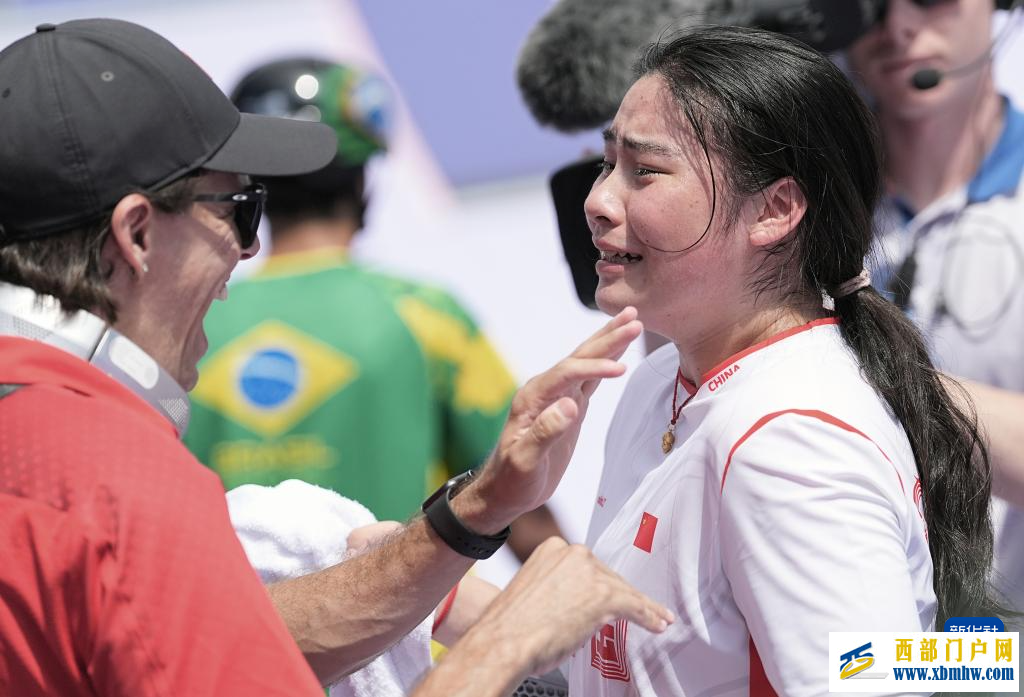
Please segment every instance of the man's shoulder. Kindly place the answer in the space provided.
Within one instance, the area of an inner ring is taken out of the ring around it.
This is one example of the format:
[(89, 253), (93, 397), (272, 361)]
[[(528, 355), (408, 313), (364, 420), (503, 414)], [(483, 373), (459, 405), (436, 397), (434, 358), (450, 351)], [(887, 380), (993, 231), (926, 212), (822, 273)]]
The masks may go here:
[[(149, 408), (146, 404), (135, 409), (97, 395), (86, 394), (58, 385), (39, 383), (22, 387), (1, 402), (0, 437), (17, 445), (18, 460), (35, 462), (34, 470), (39, 477), (47, 476), (70, 486), (90, 486), (94, 481), (112, 489), (151, 479), (154, 487), (148, 496), (160, 491), (159, 481), (172, 472), (174, 477), (186, 480), (204, 475), (203, 469), (168, 428), (140, 410)], [(8, 458), (0, 455), (0, 463)]]

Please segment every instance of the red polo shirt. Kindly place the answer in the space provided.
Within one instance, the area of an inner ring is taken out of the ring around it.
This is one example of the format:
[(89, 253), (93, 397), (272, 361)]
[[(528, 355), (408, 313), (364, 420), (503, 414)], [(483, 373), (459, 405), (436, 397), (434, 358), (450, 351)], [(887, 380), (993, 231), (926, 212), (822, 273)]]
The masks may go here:
[(0, 400), (0, 694), (27, 697), (35, 695), (230, 696), (324, 694), (273, 607), (232, 531), (220, 482), (179, 443), (170, 424), (140, 398), (81, 359), (41, 343), (0, 336), (0, 383), (27, 385)]

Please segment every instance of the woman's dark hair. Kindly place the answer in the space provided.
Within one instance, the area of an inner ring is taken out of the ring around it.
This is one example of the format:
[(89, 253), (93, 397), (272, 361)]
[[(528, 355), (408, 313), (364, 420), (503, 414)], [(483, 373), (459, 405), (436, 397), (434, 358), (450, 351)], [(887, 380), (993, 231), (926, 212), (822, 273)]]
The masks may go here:
[[(117, 308), (107, 283), (114, 270), (102, 260), (102, 250), (110, 230), (110, 216), (109, 211), (103, 219), (95, 223), (64, 232), (33, 239), (19, 241), (0, 246), (0, 281), (27, 287), (38, 293), (55, 297), (59, 300), (64, 311), (70, 313), (80, 310), (91, 311), (112, 324), (117, 321)], [(190, 205), (200, 171), (172, 183), (154, 192), (138, 191), (146, 196), (158, 210), (168, 213), (181, 212)]]
[[(872, 243), (873, 212), (880, 193), (880, 146), (873, 116), (842, 72), (821, 54), (795, 40), (769, 32), (731, 27), (708, 27), (667, 38), (649, 47), (636, 64), (637, 76), (658, 75), (667, 83), (710, 163), (714, 154), (725, 167), (724, 178), (737, 198), (755, 195), (777, 180), (791, 176), (807, 198), (807, 211), (793, 233), (769, 253), (781, 261), (755, 282), (755, 293), (771, 288), (808, 297), (827, 292), (860, 273)], [(864, 377), (887, 402), (909, 437), (921, 481), (938, 607), (938, 626), (949, 616), (993, 615), (1000, 609), (991, 598), (988, 579), (993, 547), (989, 505), (992, 473), (975, 414), (959, 407), (968, 399), (953, 400), (932, 362), (918, 329), (894, 306), (870, 287), (834, 300), (842, 336), (858, 358)]]

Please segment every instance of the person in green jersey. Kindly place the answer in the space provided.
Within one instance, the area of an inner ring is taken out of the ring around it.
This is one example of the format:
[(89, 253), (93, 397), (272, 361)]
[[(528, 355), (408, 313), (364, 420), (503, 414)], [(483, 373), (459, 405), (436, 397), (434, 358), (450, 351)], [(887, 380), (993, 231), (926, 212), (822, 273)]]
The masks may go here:
[[(293, 477), (333, 489), (368, 506), (379, 519), (405, 519), (416, 511), (427, 492), (449, 477), (481, 464), (498, 439), (516, 384), (503, 362), (468, 313), (445, 291), (366, 269), (348, 259), (348, 245), (364, 224), (364, 163), (385, 149), (390, 109), (390, 90), (380, 78), (344, 65), (303, 58), (265, 64), (244, 77), (231, 96), (241, 111), (323, 121), (337, 131), (340, 149), (331, 165), (312, 175), (266, 179), (270, 195), (266, 210), (272, 234), (271, 257), (258, 273), (231, 286), (231, 301), (212, 308), (205, 325), (210, 344), (192, 400), (193, 416), (185, 441), (196, 457), (219, 474), (227, 490), (248, 482), (271, 486)], [(522, 561), (546, 537), (561, 534), (551, 514), (543, 507), (514, 524), (511, 548)]]

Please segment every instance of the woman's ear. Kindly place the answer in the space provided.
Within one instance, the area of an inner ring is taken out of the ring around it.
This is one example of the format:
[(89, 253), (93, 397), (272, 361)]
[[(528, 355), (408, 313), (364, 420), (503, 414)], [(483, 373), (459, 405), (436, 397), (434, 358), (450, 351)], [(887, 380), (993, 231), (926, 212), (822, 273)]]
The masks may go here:
[(750, 202), (755, 208), (752, 222), (749, 227), (749, 240), (755, 247), (768, 247), (778, 244), (794, 230), (802, 219), (807, 210), (807, 200), (802, 190), (792, 177), (785, 177), (774, 182), (757, 195), (752, 196)]
[(103, 252), (106, 259), (116, 269), (124, 263), (136, 279), (142, 278), (148, 270), (147, 260), (153, 249), (153, 237), (152, 223), (154, 219), (154, 211), (152, 203), (142, 194), (128, 194), (117, 203), (111, 215), (111, 230)]

